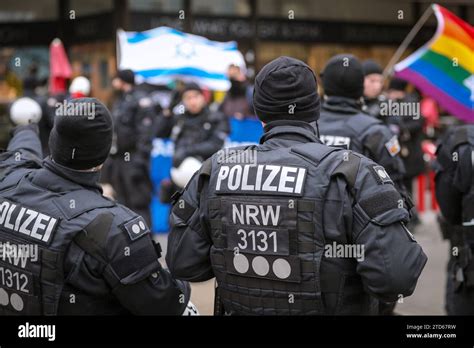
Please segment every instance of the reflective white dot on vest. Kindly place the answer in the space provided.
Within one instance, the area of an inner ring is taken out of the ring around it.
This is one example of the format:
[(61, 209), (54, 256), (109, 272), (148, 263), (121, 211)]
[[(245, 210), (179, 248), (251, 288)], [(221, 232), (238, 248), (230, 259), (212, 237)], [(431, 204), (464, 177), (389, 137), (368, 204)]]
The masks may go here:
[(146, 228), (145, 223), (142, 221), (140, 221), (139, 224), (139, 226), (141, 230), (145, 230)]
[(280, 258), (274, 261), (272, 266), (273, 272), (279, 279), (285, 279), (289, 277), (291, 273), (291, 267), (288, 261), (284, 259)]
[(156, 273), (152, 273), (151, 275), (153, 278), (157, 278), (158, 277), (158, 273), (154, 272)]
[(382, 178), (386, 178), (387, 176), (387, 175), (384, 170), (380, 169), (377, 171), (377, 172), (380, 177)]
[(256, 256), (252, 261), (252, 267), (254, 271), (257, 275), (264, 276), (268, 274), (269, 270), (270, 267), (268, 262), (265, 258), (261, 256)]
[(136, 234), (140, 233), (140, 227), (136, 224), (135, 223), (132, 227), (132, 232)]
[(0, 305), (3, 306), (7, 306), (9, 302), (9, 298), (8, 294), (4, 289), (0, 288)]
[(22, 299), (18, 294), (14, 293), (13, 293), (10, 298), (10, 301), (13, 308), (17, 311), (22, 311), (24, 307), (24, 303)]
[(233, 265), (237, 272), (241, 273), (245, 273), (248, 271), (249, 267), (249, 262), (246, 256), (242, 254), (235, 254), (233, 260)]

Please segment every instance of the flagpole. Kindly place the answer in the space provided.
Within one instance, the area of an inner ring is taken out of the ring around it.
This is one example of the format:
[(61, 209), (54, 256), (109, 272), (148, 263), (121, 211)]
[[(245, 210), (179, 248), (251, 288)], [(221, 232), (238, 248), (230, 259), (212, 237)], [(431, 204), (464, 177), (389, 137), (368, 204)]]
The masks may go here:
[(433, 12), (433, 7), (430, 5), (423, 14), (405, 38), (394, 54), (391, 58), (389, 62), (383, 72), (383, 77), (385, 81), (388, 75), (392, 72), (392, 69), (395, 64), (400, 58), (414, 38), (419, 31)]

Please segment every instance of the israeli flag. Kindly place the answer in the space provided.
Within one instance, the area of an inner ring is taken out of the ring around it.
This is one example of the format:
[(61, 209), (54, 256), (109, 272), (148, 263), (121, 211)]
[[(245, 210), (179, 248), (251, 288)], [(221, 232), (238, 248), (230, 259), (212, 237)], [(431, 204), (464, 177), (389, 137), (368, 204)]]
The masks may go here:
[(236, 42), (216, 42), (203, 37), (185, 33), (168, 27), (160, 27), (142, 32), (126, 32), (120, 29), (117, 34), (118, 44), (118, 69), (130, 69), (134, 71), (138, 83), (145, 82), (162, 85), (166, 84), (178, 78), (186, 82), (193, 81), (204, 87), (214, 90), (227, 91), (231, 86), (226, 74), (229, 65), (234, 64), (245, 70), (245, 62), (242, 54), (238, 51)]

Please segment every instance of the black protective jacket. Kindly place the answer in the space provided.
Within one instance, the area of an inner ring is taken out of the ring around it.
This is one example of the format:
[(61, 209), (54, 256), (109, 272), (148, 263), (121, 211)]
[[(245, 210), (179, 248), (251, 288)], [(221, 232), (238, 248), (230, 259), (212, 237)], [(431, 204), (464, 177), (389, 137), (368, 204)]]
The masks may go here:
[(355, 100), (347, 98), (331, 96), (326, 99), (322, 106), (320, 118), (318, 122), (318, 126), (321, 140), (328, 146), (336, 146), (346, 148), (364, 155), (384, 167), (399, 189), (403, 192), (405, 191), (402, 182), (405, 172), (405, 167), (399, 155), (400, 147), (397, 136), (392, 133), (389, 128), (380, 121), (362, 112), (359, 103)]
[[(111, 315), (120, 314), (181, 315), (190, 297), (190, 288), (185, 282), (175, 281), (159, 262), (160, 245), (153, 242), (149, 228), (143, 218), (125, 207), (103, 197), (98, 181), (100, 173), (73, 170), (60, 165), (48, 158), (43, 161), (37, 126), (18, 126), (6, 152), (0, 155), (0, 246), (9, 245), (10, 250), (25, 250), (20, 254), (1, 253), (0, 268), (12, 278), (2, 284), (0, 314), (43, 315)], [(17, 282), (9, 281), (18, 278)]]
[(214, 112), (206, 107), (198, 114), (191, 114), (187, 112), (181, 115), (174, 115), (170, 117), (163, 117), (155, 132), (156, 136), (164, 138), (170, 137), (174, 142), (174, 149), (173, 164), (176, 168), (186, 157), (195, 157), (203, 161), (222, 148), (225, 140), (230, 131), (227, 117), (222, 112)]
[(349, 151), (323, 145), (316, 136), (314, 128), (307, 123), (277, 121), (267, 125), (260, 145), (233, 149), (217, 153), (203, 165), (174, 203), (171, 216), (171, 228), (166, 259), (171, 272), (177, 278), (192, 281), (204, 281), (215, 276), (219, 287), (218, 295), (226, 313), (233, 314), (377, 314), (378, 299), (389, 302), (412, 294), (427, 258), (404, 225), (410, 218), (403, 201), (383, 167), (361, 155)]

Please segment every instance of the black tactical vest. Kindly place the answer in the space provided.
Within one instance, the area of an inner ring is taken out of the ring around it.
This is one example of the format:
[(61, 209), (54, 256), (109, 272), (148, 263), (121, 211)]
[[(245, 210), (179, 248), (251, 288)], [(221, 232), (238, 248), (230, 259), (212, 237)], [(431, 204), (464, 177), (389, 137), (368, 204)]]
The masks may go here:
[(373, 126), (382, 124), (382, 122), (368, 115), (361, 113), (356, 113), (352, 115), (348, 114), (336, 114), (323, 110), (318, 125), (321, 140), (328, 146), (340, 147), (354, 151), (368, 156), (367, 148), (373, 153), (377, 153), (377, 148), (379, 144), (383, 139), (381, 134), (378, 140), (374, 135), (374, 140), (364, 144), (364, 140), (369, 133), (373, 132), (372, 128)]
[(74, 238), (97, 218), (98, 213), (92, 212), (97, 208), (114, 206), (115, 204), (94, 192), (84, 189), (78, 185), (76, 190), (59, 194), (34, 185), (27, 177), (33, 173), (28, 169), (17, 169), (0, 182), (0, 315), (58, 315), (58, 306), (63, 290), (65, 277), (63, 267), (65, 255)]
[[(363, 290), (360, 278), (355, 272), (354, 260), (338, 259), (339, 266), (330, 274), (321, 275), (321, 266), (326, 242), (323, 218), (326, 196), (332, 173), (336, 174), (340, 165), (350, 152), (324, 146), (320, 143), (310, 142), (288, 147), (256, 151), (256, 162), (248, 164), (236, 161), (233, 155), (223, 159), (215, 155), (201, 168), (201, 175), (207, 171), (210, 175), (208, 205), (211, 236), (213, 243), (210, 252), (211, 261), (218, 285), (220, 299), (227, 314), (260, 315), (313, 315), (335, 313), (335, 308), (325, 308), (323, 293), (333, 292), (344, 306), (337, 314), (369, 314), (376, 310), (371, 299)], [(258, 149), (252, 146), (244, 149), (246, 153)], [(241, 153), (239, 158), (252, 158), (253, 154), (246, 156)], [(352, 177), (358, 173), (352, 169)]]

